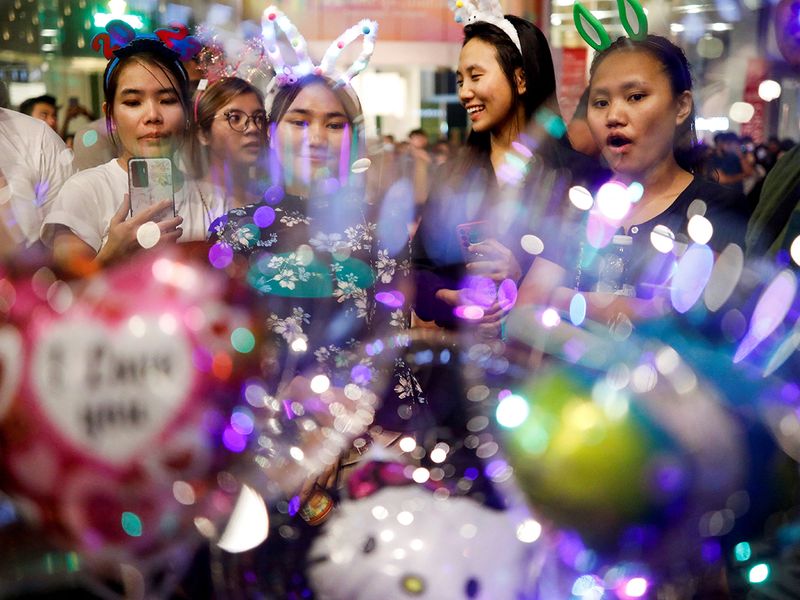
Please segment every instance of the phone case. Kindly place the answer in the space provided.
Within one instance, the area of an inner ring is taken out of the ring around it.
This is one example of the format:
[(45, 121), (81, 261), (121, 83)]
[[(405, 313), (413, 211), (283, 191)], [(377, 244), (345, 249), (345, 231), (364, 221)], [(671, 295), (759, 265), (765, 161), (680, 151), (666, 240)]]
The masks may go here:
[(157, 222), (174, 217), (175, 211), (172, 175), (172, 164), (170, 158), (131, 158), (128, 163), (129, 183), (129, 190), (131, 206), (131, 215), (135, 215), (149, 207), (164, 200), (170, 200), (172, 204), (171, 208), (166, 209), (155, 216), (153, 220)]
[(485, 230), (487, 223), (486, 221), (476, 221), (457, 225), (456, 229), (459, 240), (465, 259), (472, 260), (481, 256), (479, 253), (469, 252), (468, 247), (472, 244), (479, 243), (486, 239)]

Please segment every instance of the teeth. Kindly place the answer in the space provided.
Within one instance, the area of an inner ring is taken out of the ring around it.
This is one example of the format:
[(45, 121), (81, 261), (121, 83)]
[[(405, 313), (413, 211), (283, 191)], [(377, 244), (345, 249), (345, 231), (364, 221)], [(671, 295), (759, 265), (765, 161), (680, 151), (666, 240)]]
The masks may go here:
[(473, 114), (483, 110), (483, 106), (480, 106), (476, 107), (471, 107), (467, 109), (467, 111), (469, 114)]

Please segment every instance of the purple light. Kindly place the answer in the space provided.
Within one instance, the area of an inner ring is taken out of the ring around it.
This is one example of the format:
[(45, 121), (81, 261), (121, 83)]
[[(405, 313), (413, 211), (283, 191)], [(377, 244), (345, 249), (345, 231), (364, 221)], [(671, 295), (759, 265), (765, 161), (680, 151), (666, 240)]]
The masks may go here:
[(371, 379), (371, 372), (368, 366), (362, 365), (355, 365), (351, 370), (351, 378), (356, 384), (360, 385), (364, 385), (368, 384)]
[(470, 467), (465, 470), (464, 475), (465, 478), (474, 481), (478, 478), (479, 474), (479, 472), (477, 468), (473, 467)]
[(273, 224), (275, 217), (275, 212), (273, 208), (269, 206), (263, 206), (254, 211), (253, 220), (256, 225), (261, 228), (266, 228)]
[(623, 593), (626, 598), (640, 598), (646, 595), (649, 585), (648, 581), (642, 577), (635, 577), (626, 582)]
[(610, 243), (618, 228), (611, 224), (597, 211), (591, 211), (589, 217), (587, 225), (587, 240), (590, 245), (595, 248), (604, 248)]
[(464, 279), (461, 287), (464, 288), (464, 292), (469, 301), (478, 306), (484, 308), (491, 307), (497, 299), (497, 289), (494, 281), (486, 277), (478, 276), (469, 276)]
[(506, 462), (502, 460), (495, 460), (488, 464), (485, 468), (485, 472), (486, 476), (492, 479), (499, 476), (506, 470), (508, 466)]
[(720, 544), (717, 540), (707, 540), (703, 543), (701, 552), (702, 558), (705, 562), (710, 564), (717, 563), (722, 558), (722, 552)]
[(252, 433), (254, 429), (254, 425), (252, 417), (241, 409), (237, 409), (231, 417), (231, 426), (239, 435), (246, 436)]
[(391, 308), (397, 308), (402, 307), (405, 301), (404, 295), (398, 291), (393, 291), (389, 292), (380, 292), (375, 295), (375, 300)]
[(484, 310), (480, 306), (470, 305), (459, 306), (454, 309), (454, 314), (458, 317), (467, 320), (480, 320), (484, 315)]
[(213, 355), (204, 348), (199, 347), (194, 349), (192, 357), (194, 366), (200, 371), (207, 373), (211, 371), (213, 364)]
[(781, 389), (780, 395), (782, 400), (787, 403), (795, 403), (800, 397), (800, 388), (797, 384), (791, 383), (786, 383)]
[(497, 296), (499, 304), (504, 308), (514, 307), (518, 294), (516, 283), (510, 279), (506, 279), (500, 284)]
[(293, 496), (289, 502), (288, 507), (288, 512), (290, 516), (295, 516), (298, 512), (300, 508), (300, 500), (299, 496)]
[(223, 269), (230, 265), (233, 259), (233, 251), (231, 247), (221, 242), (218, 242), (209, 249), (208, 255), (210, 264), (217, 269)]
[(272, 205), (278, 204), (283, 199), (284, 195), (284, 191), (282, 186), (278, 185), (273, 185), (266, 190), (263, 197), (265, 202)]
[(226, 448), (231, 451), (237, 453), (242, 452), (245, 448), (247, 443), (245, 437), (241, 435), (233, 429), (228, 426), (223, 433), (223, 442)]
[(577, 533), (569, 531), (562, 531), (558, 540), (557, 553), (564, 564), (572, 568), (575, 568), (579, 558), (584, 551), (585, 547), (580, 537)]

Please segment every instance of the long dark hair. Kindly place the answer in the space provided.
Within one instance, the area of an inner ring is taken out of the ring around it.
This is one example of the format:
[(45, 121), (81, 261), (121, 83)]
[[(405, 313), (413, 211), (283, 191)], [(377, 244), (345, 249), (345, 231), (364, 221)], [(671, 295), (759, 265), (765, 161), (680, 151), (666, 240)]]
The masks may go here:
[[(511, 89), (514, 106), (523, 103), (526, 122), (519, 124), (519, 130), (524, 131), (525, 127), (540, 108), (546, 108), (556, 115), (560, 116), (556, 99), (556, 79), (553, 61), (548, 42), (542, 31), (528, 20), (508, 14), (506, 18), (517, 31), (522, 49), (522, 54), (506, 33), (496, 26), (485, 22), (479, 22), (468, 25), (464, 28), (465, 35), (463, 46), (473, 39), (479, 39), (495, 47), (498, 62), (505, 75)], [(490, 133), (472, 131), (467, 140), (467, 147), (480, 154), (488, 154), (490, 150)], [(518, 94), (515, 74), (517, 69), (521, 69), (526, 82), (526, 90), (522, 95)]]
[[(621, 51), (643, 51), (648, 53), (661, 64), (669, 80), (673, 94), (676, 98), (684, 92), (692, 90), (692, 82), (691, 67), (683, 50), (664, 37), (655, 35), (648, 35), (646, 39), (639, 42), (626, 37), (620, 37), (607, 49), (596, 55), (590, 69), (590, 88), (598, 67), (609, 55)], [(676, 130), (673, 145), (673, 153), (676, 161), (681, 168), (694, 174), (698, 168), (698, 157), (695, 151), (697, 144), (697, 136), (695, 126), (695, 107), (693, 101), (690, 115)]]
[(178, 97), (187, 120), (187, 125), (185, 133), (188, 133), (188, 119), (190, 112), (190, 101), (188, 77), (188, 73), (179, 59), (178, 53), (168, 48), (160, 41), (147, 38), (138, 38), (121, 49), (115, 52), (116, 57), (107, 64), (103, 79), (104, 84), (103, 88), (106, 105), (106, 126), (112, 140), (118, 146), (118, 142), (114, 134), (112, 124), (114, 120), (114, 101), (119, 81), (119, 77), (125, 66), (131, 62), (137, 62), (147, 68), (151, 67), (159, 70), (166, 75), (171, 75), (167, 81), (174, 80), (178, 86), (170, 84)]

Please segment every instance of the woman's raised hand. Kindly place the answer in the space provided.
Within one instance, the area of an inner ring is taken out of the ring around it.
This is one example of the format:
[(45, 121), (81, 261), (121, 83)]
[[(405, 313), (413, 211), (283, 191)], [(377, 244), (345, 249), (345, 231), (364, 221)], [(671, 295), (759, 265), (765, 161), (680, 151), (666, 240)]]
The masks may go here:
[[(131, 254), (142, 247), (137, 235), (140, 227), (153, 220), (160, 213), (172, 206), (172, 201), (165, 200), (145, 209), (133, 216), (129, 216), (130, 210), (130, 200), (129, 195), (125, 194), (123, 202), (110, 221), (107, 240), (95, 259), (102, 264), (108, 264), (114, 262)], [(158, 244), (175, 243), (183, 232), (180, 226), (183, 221), (183, 217), (177, 216), (157, 222), (160, 234)]]

